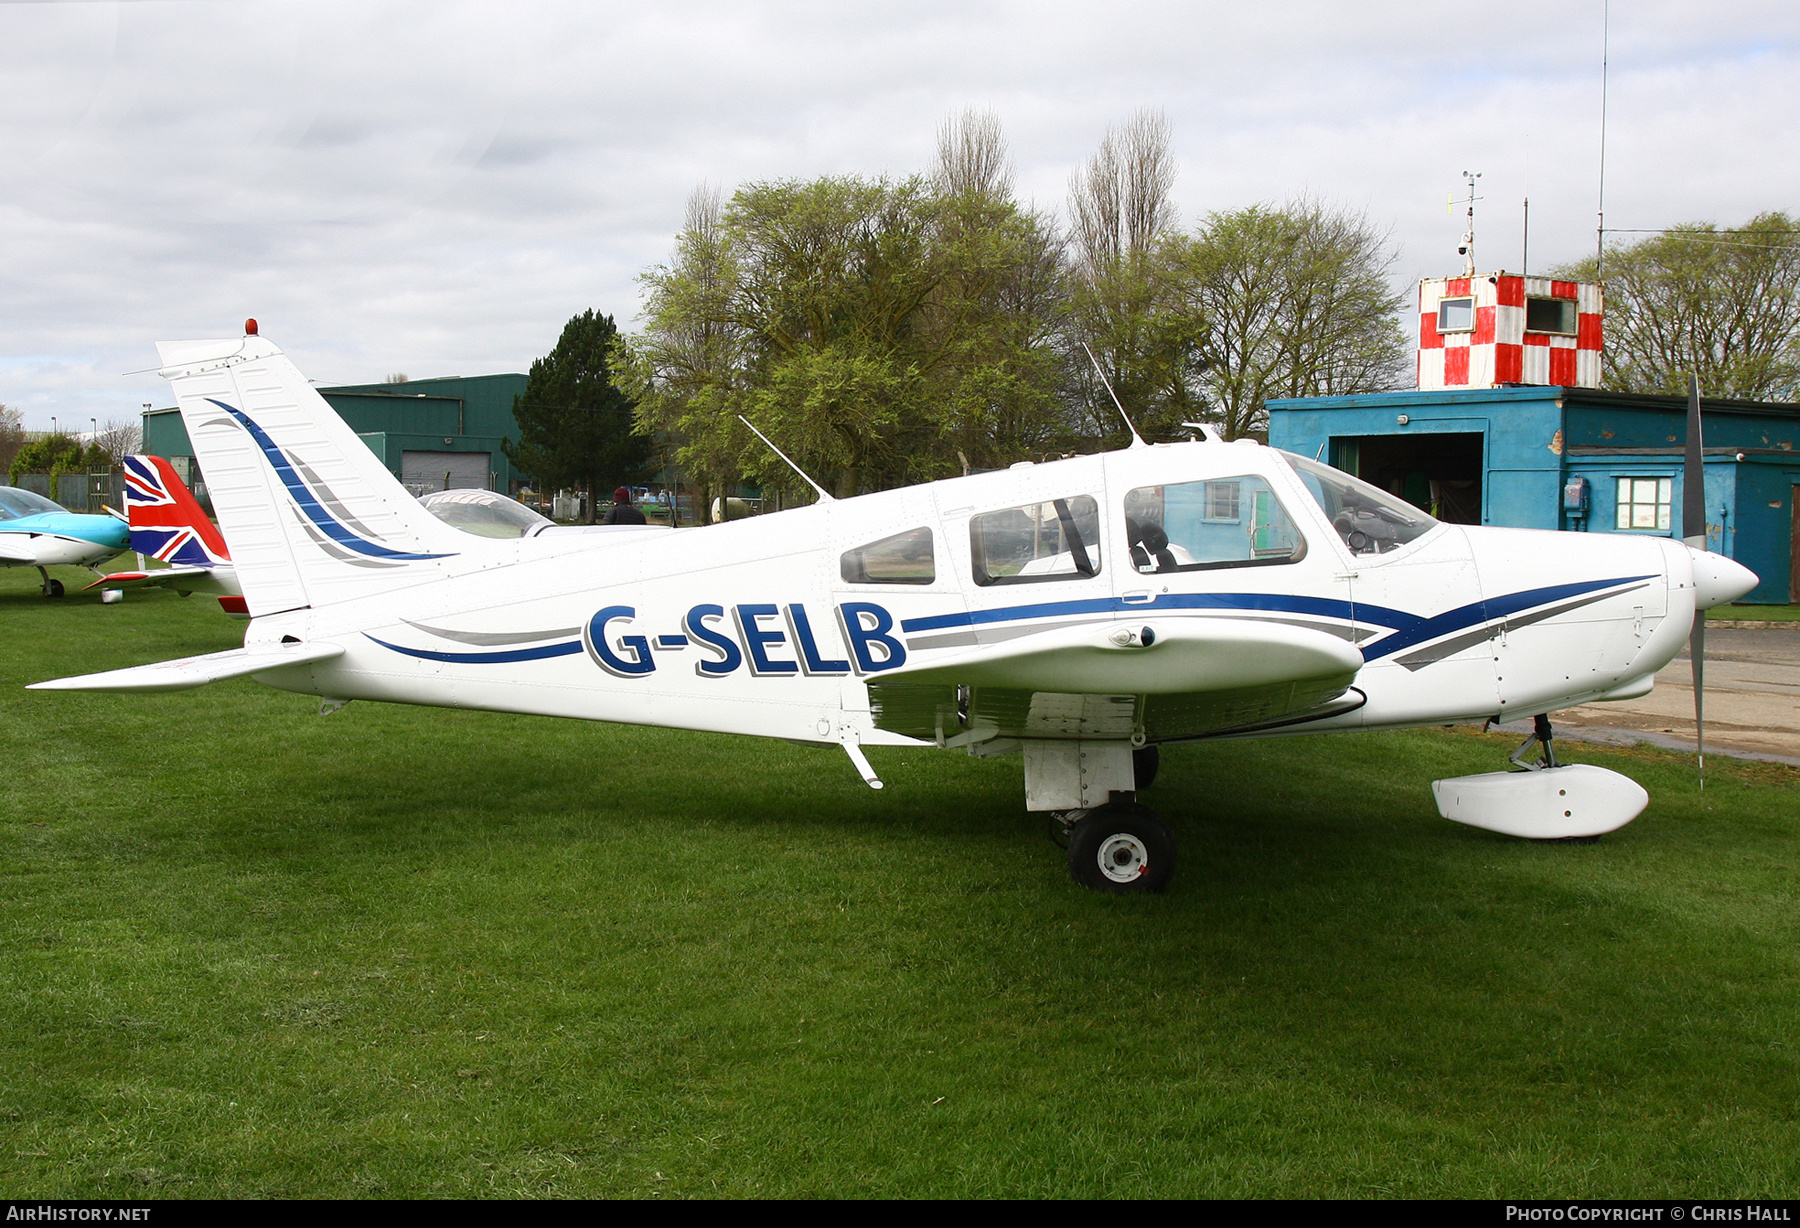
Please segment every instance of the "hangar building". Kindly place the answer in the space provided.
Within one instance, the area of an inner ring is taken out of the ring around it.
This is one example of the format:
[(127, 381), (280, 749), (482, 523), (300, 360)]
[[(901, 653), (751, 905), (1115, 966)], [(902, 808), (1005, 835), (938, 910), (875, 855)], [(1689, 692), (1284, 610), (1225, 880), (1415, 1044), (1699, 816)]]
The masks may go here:
[[(527, 476), (515, 472), (501, 447), (502, 439), (520, 434), (513, 415), (514, 398), (524, 392), (527, 375), (510, 373), (321, 388), (317, 390), (380, 459), (415, 495), (432, 490), (476, 487), (514, 493)], [(177, 408), (145, 411), (143, 418), (145, 452), (169, 458), (185, 478), (191, 476), (193, 451)]]

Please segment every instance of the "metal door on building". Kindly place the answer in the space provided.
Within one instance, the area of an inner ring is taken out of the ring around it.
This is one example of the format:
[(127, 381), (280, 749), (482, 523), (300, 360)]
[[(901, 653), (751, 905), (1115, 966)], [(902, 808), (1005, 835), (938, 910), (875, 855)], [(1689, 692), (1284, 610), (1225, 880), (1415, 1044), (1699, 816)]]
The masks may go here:
[(1800, 604), (1800, 483), (1790, 488), (1790, 603)]
[(490, 484), (491, 452), (441, 452), (408, 450), (402, 453), (401, 483), (414, 495), (449, 489), (488, 489)]

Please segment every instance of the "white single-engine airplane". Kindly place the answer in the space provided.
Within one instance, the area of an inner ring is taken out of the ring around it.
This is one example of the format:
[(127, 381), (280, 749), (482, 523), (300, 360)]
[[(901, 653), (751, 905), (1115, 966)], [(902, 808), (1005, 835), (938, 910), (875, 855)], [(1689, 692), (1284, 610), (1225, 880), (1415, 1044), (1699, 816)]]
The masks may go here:
[[(1389, 728), (1540, 714), (1577, 703), (1642, 695), (1689, 635), (1696, 611), (1747, 592), (1756, 578), (1737, 564), (1670, 539), (1452, 526), (1331, 467), (1244, 441), (1155, 444), (858, 496), (700, 529), (482, 539), (445, 525), (410, 497), (275, 346), (252, 333), (240, 339), (163, 343), (160, 353), (214, 501), (251, 618), (243, 649), (36, 685), (38, 689), (162, 691), (248, 674), (273, 687), (321, 696), (328, 712), (355, 698), (583, 718), (839, 744), (871, 787), (881, 787), (863, 745), (934, 746), (985, 756), (1021, 751), (1028, 807), (1059, 820), (1076, 880), (1104, 891), (1159, 890), (1174, 868), (1170, 832), (1134, 795), (1163, 741)], [(1635, 818), (1648, 798), (1632, 781), (1595, 767), (1556, 767), (1543, 720), (1544, 769), (1437, 782), (1446, 816), (1534, 838), (1588, 838)]]

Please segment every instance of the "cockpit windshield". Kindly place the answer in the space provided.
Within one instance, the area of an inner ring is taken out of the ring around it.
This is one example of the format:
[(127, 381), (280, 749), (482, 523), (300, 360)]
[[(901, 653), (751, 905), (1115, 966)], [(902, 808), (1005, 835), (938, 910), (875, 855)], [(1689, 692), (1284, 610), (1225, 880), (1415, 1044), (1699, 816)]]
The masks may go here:
[(7, 520), (49, 512), (62, 512), (63, 508), (51, 500), (34, 492), (10, 486), (0, 486), (0, 521)]
[(1430, 515), (1401, 498), (1341, 471), (1292, 453), (1282, 452), (1348, 547), (1357, 555), (1389, 552), (1425, 534), (1440, 523)]
[(460, 530), (474, 535), (495, 538), (516, 538), (530, 535), (553, 522), (516, 501), (496, 492), (479, 489), (452, 489), (429, 493), (420, 497), (419, 502), (437, 518)]

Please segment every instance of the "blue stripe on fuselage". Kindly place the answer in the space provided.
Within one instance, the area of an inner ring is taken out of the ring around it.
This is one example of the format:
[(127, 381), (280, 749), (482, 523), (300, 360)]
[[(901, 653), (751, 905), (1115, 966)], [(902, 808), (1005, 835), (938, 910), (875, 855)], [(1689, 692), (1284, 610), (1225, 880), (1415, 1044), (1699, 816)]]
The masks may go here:
[(1543, 587), (1491, 598), (1428, 617), (1371, 604), (1296, 595), (1256, 593), (1162, 594), (1148, 602), (1126, 602), (1115, 597), (1039, 603), (909, 619), (902, 622), (902, 630), (909, 633), (1074, 615), (1184, 609), (1230, 610), (1308, 614), (1391, 628), (1391, 634), (1363, 647), (1365, 660), (1372, 660), (1442, 636), (1561, 599), (1654, 577), (1634, 576)]

